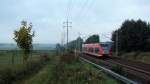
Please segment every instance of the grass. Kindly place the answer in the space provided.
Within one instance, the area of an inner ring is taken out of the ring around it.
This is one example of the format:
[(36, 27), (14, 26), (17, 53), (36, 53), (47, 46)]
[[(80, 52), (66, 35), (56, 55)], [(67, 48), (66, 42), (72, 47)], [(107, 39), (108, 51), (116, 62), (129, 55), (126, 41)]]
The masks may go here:
[(71, 55), (65, 55), (67, 54), (60, 56), (56, 56), (48, 63), (46, 67), (45, 67), (35, 75), (29, 79), (23, 82), (23, 84), (118, 84), (119, 82), (108, 76), (101, 71), (100, 71), (88, 64), (84, 62), (79, 61), (79, 59), (78, 58)]
[[(127, 53), (123, 52), (119, 57), (121, 57), (121, 58), (135, 61), (140, 61), (141, 62), (150, 64), (150, 52), (131, 52)], [(115, 56), (115, 55), (114, 54), (114, 56)]]
[[(22, 56), (23, 58), (22, 54), (23, 55), (21, 51), (17, 50), (1, 50), (0, 53), (0, 66), (5, 66), (6, 65), (10, 66), (14, 64), (22, 64)], [(36, 50), (32, 51), (32, 52), (29, 57), (29, 62), (31, 60), (35, 60), (39, 59), (40, 55), (46, 54), (50, 55), (53, 54), (53, 51), (49, 50)]]
[[(42, 50), (44, 51), (33, 51), (32, 53), (32, 57), (28, 58), (30, 62), (35, 61), (39, 59), (41, 55), (46, 54), (48, 54), (50, 57), (50, 61), (46, 62), (46, 66), (45, 63), (43, 68), (42, 66), (44, 65), (39, 64), (39, 62), (31, 63), (28, 64), (32, 64), (30, 68), (30, 66), (24, 67), (22, 64), (22, 53), (19, 51), (0, 51), (0, 67), (2, 67), (0, 70), (0, 80), (1, 82), (1, 77), (4, 82), (2, 81), (4, 84), (27, 84), (118, 84), (119, 82), (108, 76), (101, 71), (100, 71), (88, 64), (84, 62), (79, 61), (79, 58), (67, 53), (59, 56), (54, 56), (55, 51), (48, 51)], [(15, 56), (14, 60), (14, 64), (12, 64), (12, 60), (11, 56), (13, 55)]]
[(121, 75), (126, 76), (127, 76), (127, 74), (123, 67), (119, 65), (112, 64), (111, 66), (111, 70)]
[(27, 63), (23, 65), (23, 64), (13, 66), (13, 67), (8, 66), (4, 68), (4, 67), (0, 69), (0, 84), (18, 84), (19, 81), (25, 78), (26, 78), (40, 70), (44, 65), (45, 65), (46, 61), (40, 59), (35, 61), (29, 62)]
[[(49, 57), (53, 57), (51, 55), (55, 52), (51, 51), (47, 51), (43, 50), (45, 51), (33, 51), (32, 54), (32, 58), (31, 56), (26, 64), (23, 64), (22, 61), (21, 56), (22, 58), (22, 53), (19, 51), (0, 51), (1, 56), (0, 57), (0, 64), (1, 62), (0, 67), (1, 67), (0, 70), (0, 84), (17, 84), (23, 79), (25, 79), (38, 72), (41, 68), (47, 64), (47, 60), (48, 62), (51, 58)], [(13, 53), (17, 53), (13, 56), (15, 56), (14, 62), (16, 63), (14, 64), (13, 64), (9, 61), (12, 61), (10, 55)], [(4, 59), (5, 57), (5, 61)]]

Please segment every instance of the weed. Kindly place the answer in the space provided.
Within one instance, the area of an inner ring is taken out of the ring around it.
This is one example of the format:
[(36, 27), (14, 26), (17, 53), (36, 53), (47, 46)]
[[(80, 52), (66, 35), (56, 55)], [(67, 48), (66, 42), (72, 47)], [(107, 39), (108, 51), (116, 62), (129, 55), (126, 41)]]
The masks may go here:
[(125, 76), (127, 75), (124, 70), (122, 66), (118, 65), (112, 65), (111, 67), (111, 71), (112, 70), (117, 73)]

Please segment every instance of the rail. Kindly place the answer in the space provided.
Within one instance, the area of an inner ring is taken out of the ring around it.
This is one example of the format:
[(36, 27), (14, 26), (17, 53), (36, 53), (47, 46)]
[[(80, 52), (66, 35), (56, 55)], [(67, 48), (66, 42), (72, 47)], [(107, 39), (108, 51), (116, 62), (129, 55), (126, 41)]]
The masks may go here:
[(116, 62), (111, 60), (110, 62), (113, 63), (117, 64), (121, 66), (126, 67), (135, 71), (136, 71), (146, 74), (150, 75), (150, 72), (142, 70), (142, 69), (135, 68), (131, 66), (119, 63), (120, 62)]
[(110, 75), (123, 82), (127, 84), (138, 84), (138, 83), (127, 78), (116, 73), (110, 70), (99, 65), (91, 62), (86, 59), (85, 59), (81, 57), (80, 58), (80, 59), (92, 65), (93, 65), (98, 68), (103, 70), (104, 72)]

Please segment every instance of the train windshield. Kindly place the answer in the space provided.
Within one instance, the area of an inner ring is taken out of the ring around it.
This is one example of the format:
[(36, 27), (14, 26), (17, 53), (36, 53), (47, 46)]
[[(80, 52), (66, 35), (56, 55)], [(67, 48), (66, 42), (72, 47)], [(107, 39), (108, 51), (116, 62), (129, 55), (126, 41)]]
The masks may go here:
[(108, 50), (109, 46), (109, 44), (101, 44), (102, 50)]

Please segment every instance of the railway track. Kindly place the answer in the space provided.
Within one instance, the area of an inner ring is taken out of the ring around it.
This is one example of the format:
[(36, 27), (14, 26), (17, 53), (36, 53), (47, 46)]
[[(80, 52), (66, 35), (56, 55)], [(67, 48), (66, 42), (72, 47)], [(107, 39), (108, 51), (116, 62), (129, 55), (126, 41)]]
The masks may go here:
[(138, 83), (127, 78), (116, 73), (112, 71), (111, 70), (101, 66), (90, 61), (84, 58), (80, 57), (80, 59), (88, 63), (93, 65), (98, 68), (102, 70), (106, 73), (110, 75), (123, 82), (123, 83), (130, 84), (136, 84)]
[[(91, 56), (86, 54), (87, 55), (83, 54), (82, 57), (91, 61), (97, 64), (99, 64), (103, 66), (110, 69), (112, 64), (118, 65), (123, 67), (123, 68), (127, 74), (127, 77), (135, 81), (136, 81), (141, 84), (150, 84), (150, 66), (149, 64), (145, 64), (143, 63), (130, 61), (117, 58), (114, 58), (103, 60), (96, 57)], [(100, 59), (102, 63), (100, 64)]]
[(133, 61), (135, 62), (127, 60), (115, 59), (117, 58), (113, 59), (113, 58), (108, 61), (115, 63), (114, 62), (123, 66), (124, 64), (126, 68), (127, 67), (135, 70), (146, 74), (150, 75), (150, 64), (147, 64), (139, 62)]
[(149, 70), (150, 66), (149, 64), (146, 64), (138, 62), (135, 62), (124, 60), (119, 59), (121, 60), (118, 59), (110, 59), (106, 61), (110, 62), (108, 63), (116, 64), (121, 66), (125, 68), (124, 69), (129, 73), (127, 74), (133, 75), (131, 76), (135, 79), (133, 80), (136, 80), (142, 83), (149, 84), (150, 84), (150, 68)]

